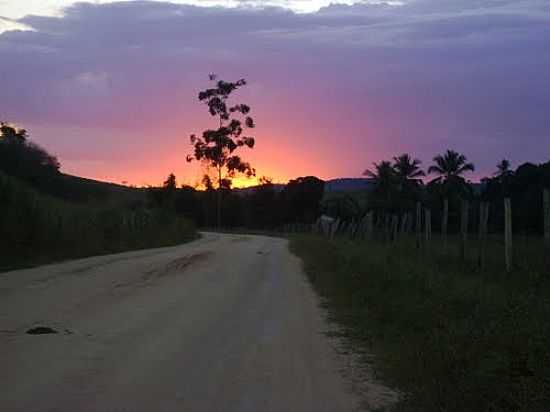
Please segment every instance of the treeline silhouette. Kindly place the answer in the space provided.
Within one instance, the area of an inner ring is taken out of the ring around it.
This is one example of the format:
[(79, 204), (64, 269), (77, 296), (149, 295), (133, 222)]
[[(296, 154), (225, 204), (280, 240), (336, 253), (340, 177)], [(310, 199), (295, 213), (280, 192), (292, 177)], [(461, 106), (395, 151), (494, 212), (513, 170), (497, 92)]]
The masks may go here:
[(57, 159), (29, 140), (27, 132), (1, 122), (0, 127), (0, 250), (0, 269), (5, 269), (42, 263), (54, 260), (117, 252), (133, 249), (173, 245), (194, 238), (196, 234), (194, 224), (189, 219), (185, 219), (163, 208), (154, 207), (147, 203), (144, 191), (64, 175), (59, 172), (60, 165)]
[[(476, 202), (490, 202), (489, 230), (497, 233), (503, 230), (503, 198), (508, 197), (512, 199), (514, 228), (515, 233), (541, 234), (543, 217), (541, 202), (541, 189), (550, 187), (550, 162), (539, 164), (526, 163), (513, 170), (507, 160), (502, 161), (493, 175), (477, 183), (470, 183), (464, 175), (476, 169), (463, 154), (450, 150), (435, 157), (426, 172), (422, 168), (422, 163), (408, 154), (376, 163), (363, 174), (370, 179), (372, 189), (357, 198), (357, 193), (334, 196), (325, 193), (323, 180), (312, 176), (300, 177), (280, 186), (266, 180), (256, 188), (230, 190), (230, 183), (216, 190), (211, 179), (205, 175), (202, 190), (187, 186), (177, 187), (175, 175), (170, 175), (161, 187), (133, 188), (65, 175), (59, 171), (60, 163), (56, 158), (30, 140), (26, 131), (5, 123), (0, 123), (0, 219), (3, 247), (12, 257), (8, 258), (3, 254), (4, 265), (14, 261), (29, 260), (28, 251), (41, 254), (73, 256), (173, 243), (194, 236), (191, 222), (202, 228), (216, 228), (221, 212), (224, 229), (242, 228), (277, 231), (290, 224), (312, 225), (322, 214), (348, 221), (358, 222), (370, 211), (380, 216), (412, 213), (418, 201), (432, 210), (434, 230), (441, 230), (443, 203), (449, 206), (448, 233), (458, 232), (460, 223), (460, 203), (465, 199), (471, 202), (472, 222), (478, 219)], [(186, 228), (183, 235), (167, 229), (178, 218)], [(84, 236), (89, 244), (78, 251), (67, 252), (84, 244)], [(137, 228), (149, 228), (136, 234)], [(79, 241), (71, 244), (73, 238)]]
[(267, 182), (254, 188), (244, 190), (223, 188), (219, 191), (210, 185), (206, 184), (206, 190), (197, 190), (190, 186), (177, 187), (175, 175), (171, 174), (162, 187), (153, 187), (148, 189), (148, 198), (150, 203), (156, 207), (161, 207), (172, 211), (178, 215), (192, 218), (200, 227), (212, 227), (217, 226), (218, 218), (218, 193), (220, 197), (224, 228), (244, 228), (264, 230), (278, 230), (283, 225), (289, 223), (314, 223), (321, 212), (321, 205), (324, 192), (324, 181), (312, 176), (301, 177), (290, 181), (283, 187)]
[(361, 204), (351, 196), (344, 196), (326, 201), (320, 210), (333, 217), (348, 221), (359, 221), (371, 210), (379, 217), (390, 215), (402, 216), (408, 213), (413, 213), (418, 202), (432, 210), (433, 225), (435, 230), (441, 230), (443, 207), (444, 203), (448, 204), (449, 217), (448, 224), (448, 233), (459, 232), (461, 203), (465, 199), (470, 202), (473, 222), (478, 220), (479, 202), (488, 202), (492, 205), (489, 217), (489, 230), (493, 232), (502, 232), (504, 228), (504, 198), (510, 198), (513, 206), (514, 233), (542, 235), (543, 227), (542, 193), (544, 188), (550, 188), (550, 161), (542, 164), (524, 163), (515, 170), (510, 169), (510, 161), (504, 160), (498, 164), (493, 175), (482, 179), (480, 183), (472, 183), (466, 179), (465, 174), (475, 170), (475, 166), (467, 160), (465, 156), (451, 149), (442, 154), (435, 156), (432, 164), (425, 173), (421, 166), (422, 162), (408, 154), (404, 154), (392, 159), (373, 164), (373, 168), (365, 171), (364, 175), (373, 180), (373, 189), (368, 195), (366, 204)]
[(315, 235), (291, 236), (290, 248), (301, 258), (312, 283), (324, 300), (333, 320), (339, 323), (352, 345), (381, 356), (365, 359), (365, 366), (382, 372), (387, 384), (405, 394), (397, 410), (431, 411), (542, 411), (548, 409), (550, 398), (548, 386), (550, 328), (545, 327), (550, 311), (550, 162), (539, 164), (525, 163), (513, 170), (508, 160), (501, 161), (492, 175), (477, 183), (470, 183), (465, 176), (476, 168), (464, 155), (450, 150), (433, 158), (433, 162), (424, 170), (420, 161), (407, 154), (377, 163), (364, 174), (372, 179), (372, 189), (366, 197), (350, 194), (325, 200), (323, 210), (333, 218), (325, 217), (310, 229)]

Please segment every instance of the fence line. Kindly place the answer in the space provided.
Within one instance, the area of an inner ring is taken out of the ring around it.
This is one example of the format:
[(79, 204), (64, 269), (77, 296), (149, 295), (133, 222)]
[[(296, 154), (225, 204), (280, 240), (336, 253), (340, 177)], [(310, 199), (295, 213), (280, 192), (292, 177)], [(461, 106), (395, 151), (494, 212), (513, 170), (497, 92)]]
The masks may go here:
[[(387, 242), (397, 242), (407, 234), (414, 233), (416, 248), (420, 249), (425, 248), (426, 253), (430, 253), (432, 241), (432, 208), (424, 207), (421, 202), (417, 202), (415, 215), (409, 211), (401, 214), (377, 213), (371, 210), (360, 219), (347, 221), (322, 215), (314, 224), (288, 224), (283, 227), (283, 231), (287, 233), (311, 232), (334, 239), (338, 235), (346, 236), (350, 239), (373, 240), (380, 237)], [(479, 204), (479, 212), (476, 218), (478, 233), (478, 245), (475, 254), (479, 267), (484, 268), (487, 263), (487, 254), (489, 230), (490, 203), (482, 200)], [(513, 231), (513, 206), (510, 198), (504, 198), (504, 232), (503, 236), (504, 250), (503, 260), (507, 271), (511, 271), (514, 266)], [(468, 251), (472, 249), (469, 244), (469, 239), (471, 216), (471, 207), (467, 200), (461, 201), (459, 229), (460, 241), (459, 255), (462, 260), (467, 260)], [(543, 226), (546, 271), (550, 274), (550, 189), (543, 189), (542, 194)], [(449, 200), (444, 198), (441, 222), (441, 250), (444, 255), (448, 254)]]

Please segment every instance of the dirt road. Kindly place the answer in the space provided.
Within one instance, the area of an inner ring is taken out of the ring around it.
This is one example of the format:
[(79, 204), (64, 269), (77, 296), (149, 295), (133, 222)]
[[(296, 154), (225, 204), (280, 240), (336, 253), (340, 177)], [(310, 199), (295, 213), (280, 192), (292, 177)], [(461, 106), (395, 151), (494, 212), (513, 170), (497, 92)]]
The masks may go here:
[[(350, 385), (342, 377), (339, 364), (329, 341), (322, 333), (328, 330), (314, 295), (301, 272), (299, 261), (289, 253), (285, 240), (256, 236), (205, 234), (202, 239), (182, 246), (104, 256), (0, 274), (0, 411), (191, 411), (195, 412), (236, 411), (307, 411), (351, 411), (357, 409), (357, 398), (350, 393)], [(30, 335), (25, 332), (36, 326), (51, 327), (59, 333)]]

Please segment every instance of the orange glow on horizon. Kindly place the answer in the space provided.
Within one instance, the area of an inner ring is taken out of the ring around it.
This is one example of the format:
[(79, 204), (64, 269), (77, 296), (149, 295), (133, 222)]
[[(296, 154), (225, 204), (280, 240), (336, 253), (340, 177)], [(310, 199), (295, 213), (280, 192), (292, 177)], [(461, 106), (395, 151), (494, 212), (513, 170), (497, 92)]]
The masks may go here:
[[(181, 134), (180, 130), (201, 130), (208, 126), (200, 123), (196, 125), (194, 120), (181, 125), (179, 120), (173, 123), (160, 123), (161, 127), (154, 130), (141, 130), (137, 136), (125, 130), (118, 133), (117, 145), (107, 138), (113, 133), (108, 129), (98, 131), (90, 128), (46, 127), (39, 125), (32, 125), (33, 135), (44, 136), (44, 146), (53, 153), (57, 155), (61, 162), (61, 169), (65, 173), (92, 179), (135, 187), (160, 187), (171, 172), (176, 175), (178, 186), (185, 185), (200, 189), (202, 180), (206, 170), (199, 162), (186, 162), (184, 157), (192, 151), (187, 137)], [(276, 126), (271, 125), (269, 119), (258, 119), (259, 125), (256, 130), (257, 144), (253, 150), (242, 150), (242, 157), (256, 168), (257, 175), (249, 179), (244, 176), (234, 177), (232, 188), (243, 188), (258, 185), (263, 175), (274, 183), (284, 183), (301, 176), (315, 175), (323, 180), (343, 174), (328, 160), (332, 159), (334, 147), (318, 145), (312, 150), (304, 129), (309, 130), (310, 126), (297, 123), (278, 122)], [(98, 149), (91, 153), (83, 149), (68, 148), (66, 139), (60, 138), (69, 135), (77, 135), (92, 142), (98, 135), (103, 136), (104, 144)], [(154, 133), (162, 144), (152, 145), (147, 144), (147, 136)], [(212, 175), (214, 186), (217, 187), (216, 176)]]
[(244, 188), (258, 185), (259, 183), (259, 177), (255, 176), (248, 178), (245, 176), (241, 177), (236, 177), (232, 179), (232, 188)]

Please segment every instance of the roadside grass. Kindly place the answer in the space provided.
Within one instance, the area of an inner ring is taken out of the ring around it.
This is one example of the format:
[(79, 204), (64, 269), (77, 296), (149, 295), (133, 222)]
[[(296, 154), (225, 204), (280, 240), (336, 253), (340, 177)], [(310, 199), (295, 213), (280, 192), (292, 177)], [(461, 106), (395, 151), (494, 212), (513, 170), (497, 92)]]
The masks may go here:
[(406, 239), (393, 245), (377, 241), (351, 241), (343, 238), (332, 240), (310, 235), (291, 236), (290, 250), (303, 259), (305, 272), (328, 308), (330, 318), (341, 327), (343, 337), (357, 348), (365, 365), (370, 364), (379, 379), (402, 392), (402, 400), (391, 410), (402, 411), (488, 411), (533, 412), (550, 410), (550, 274), (544, 273), (542, 248), (533, 250), (526, 238), (523, 246), (525, 254), (512, 273), (506, 273), (500, 264), (500, 247), (495, 241), (485, 270), (479, 270), (473, 249), (469, 251), (471, 259), (463, 262), (453, 255), (443, 256), (438, 248), (421, 252), (414, 247), (414, 239)]
[(41, 194), (15, 179), (0, 174), (0, 271), (32, 266), (66, 259), (121, 252), (131, 250), (175, 245), (194, 239), (198, 236), (194, 225), (191, 221), (177, 217), (163, 210), (140, 209), (132, 210), (120, 207), (106, 206), (90, 206), (75, 204)]

